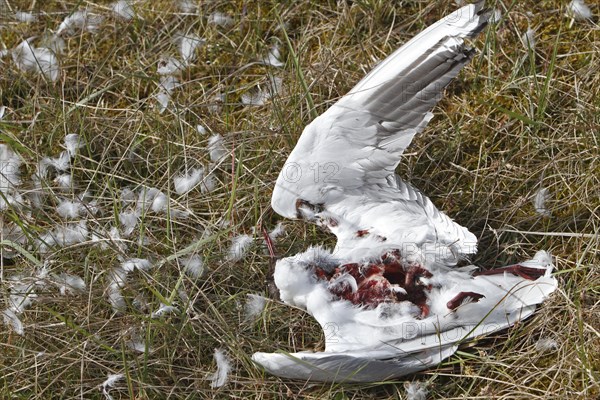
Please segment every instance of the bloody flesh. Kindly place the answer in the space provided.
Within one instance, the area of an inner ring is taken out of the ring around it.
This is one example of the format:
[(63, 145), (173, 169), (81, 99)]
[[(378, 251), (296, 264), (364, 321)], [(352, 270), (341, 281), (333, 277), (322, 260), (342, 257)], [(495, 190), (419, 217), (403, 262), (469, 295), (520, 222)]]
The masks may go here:
[(461, 292), (448, 302), (447, 305), (448, 309), (452, 310), (456, 310), (460, 305), (471, 302), (478, 302), (480, 299), (485, 297), (484, 295), (474, 292)]
[(329, 272), (317, 266), (314, 273), (318, 279), (328, 281), (330, 292), (339, 298), (347, 300), (354, 304), (371, 309), (382, 303), (408, 301), (416, 305), (421, 311), (421, 318), (426, 317), (429, 313), (429, 307), (427, 303), (427, 294), (431, 289), (431, 285), (423, 284), (420, 278), (431, 278), (432, 274), (420, 264), (409, 264), (402, 261), (399, 251), (395, 250), (382, 255), (380, 262), (364, 264), (351, 263), (342, 265)]

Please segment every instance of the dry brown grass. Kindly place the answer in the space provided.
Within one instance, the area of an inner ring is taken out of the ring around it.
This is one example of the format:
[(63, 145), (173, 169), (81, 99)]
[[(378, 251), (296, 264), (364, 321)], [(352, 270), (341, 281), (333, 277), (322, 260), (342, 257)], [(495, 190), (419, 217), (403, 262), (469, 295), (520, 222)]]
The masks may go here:
[[(202, 2), (199, 16), (180, 15), (171, 1), (136, 1), (137, 18), (129, 23), (108, 18), (99, 34), (85, 33), (68, 38), (58, 83), (18, 71), (8, 56), (0, 61), (0, 104), (10, 108), (0, 126), (0, 141), (10, 142), (26, 161), (21, 171), (26, 183), (40, 157), (58, 154), (63, 135), (77, 131), (88, 144), (74, 161), (73, 176), (79, 190), (90, 190), (100, 201), (102, 211), (87, 223), (91, 231), (117, 224), (120, 189), (145, 185), (159, 188), (193, 214), (184, 221), (149, 214), (130, 239), (124, 254), (114, 246), (103, 250), (89, 243), (56, 249), (44, 257), (52, 271), (82, 275), (87, 285), (85, 294), (62, 296), (51, 286), (38, 293), (37, 301), (21, 315), (26, 334), (19, 336), (0, 324), (0, 398), (103, 398), (99, 386), (109, 374), (122, 373), (127, 376), (109, 393), (116, 398), (404, 398), (403, 381), (349, 386), (283, 381), (263, 374), (249, 360), (253, 351), (300, 350), (324, 347), (321, 331), (309, 316), (272, 300), (258, 320), (246, 321), (243, 309), (246, 293), (266, 293), (270, 258), (259, 245), (240, 263), (223, 260), (232, 236), (274, 226), (279, 219), (268, 207), (274, 180), (305, 124), (353, 86), (372, 66), (426, 26), (455, 8), (453, 1), (418, 1), (290, 2), (260, 1)], [(480, 237), (480, 251), (474, 262), (489, 268), (528, 258), (540, 248), (556, 257), (560, 287), (533, 318), (509, 330), (466, 346), (437, 368), (406, 378), (429, 381), (430, 398), (463, 399), (593, 399), (600, 395), (600, 253), (600, 174), (598, 133), (600, 125), (600, 29), (592, 22), (577, 22), (570, 28), (563, 1), (498, 2), (504, 18), (475, 41), (481, 52), (449, 88), (426, 132), (416, 139), (397, 171), (434, 200), (435, 204)], [(206, 260), (206, 273), (198, 280), (189, 279), (172, 259), (147, 273), (134, 272), (123, 290), (129, 305), (125, 313), (115, 314), (107, 300), (106, 286), (120, 254), (160, 261), (200, 239), (206, 227), (217, 233), (196, 249)], [(0, 46), (13, 47), (23, 39), (55, 28), (68, 13), (85, 5), (106, 14), (106, 3), (7, 1), (12, 10), (43, 11), (40, 21), (29, 24), (15, 22), (8, 11), (1, 15)], [(184, 69), (170, 108), (161, 115), (156, 108), (157, 63), (162, 55), (178, 55), (172, 40), (178, 31), (193, 32), (207, 40), (194, 65)], [(208, 163), (207, 138), (195, 132), (197, 123), (223, 136), (231, 156), (217, 166), (218, 189), (206, 195), (196, 189), (184, 197), (173, 192), (172, 179), (182, 168)], [(331, 237), (306, 224), (287, 222), (287, 235), (277, 243), (277, 254), (292, 254), (316, 243), (332, 243)], [(59, 221), (52, 202), (31, 214), (5, 211), (2, 221), (18, 221), (33, 238)], [(268, 74), (283, 78), (284, 90), (264, 107), (246, 107), (239, 102), (241, 94), (267, 82)], [(214, 370), (213, 349), (226, 348), (235, 367), (227, 385), (214, 390), (207, 379)], [(285, 67), (273, 68), (254, 63), (269, 47), (273, 37), (281, 39)], [(3, 279), (18, 274), (31, 276), (38, 267), (23, 255), (12, 265), (2, 264)], [(541, 186), (550, 188), (549, 219), (536, 214), (530, 199)], [(148, 317), (166, 297), (175, 301), (181, 313), (160, 320)], [(236, 23), (229, 29), (208, 24), (206, 16), (216, 10), (230, 14)], [(537, 30), (535, 54), (528, 54), (519, 39), (529, 25)], [(126, 346), (132, 327), (144, 338), (149, 351), (136, 353)], [(541, 354), (534, 347), (539, 338), (555, 339), (559, 348)], [(130, 304), (141, 292), (149, 305), (140, 309)], [(218, 227), (222, 217), (232, 221), (228, 230)], [(184, 288), (190, 301), (180, 299), (177, 288)], [(0, 283), (5, 299), (9, 282)], [(287, 34), (294, 52), (284, 45)]]

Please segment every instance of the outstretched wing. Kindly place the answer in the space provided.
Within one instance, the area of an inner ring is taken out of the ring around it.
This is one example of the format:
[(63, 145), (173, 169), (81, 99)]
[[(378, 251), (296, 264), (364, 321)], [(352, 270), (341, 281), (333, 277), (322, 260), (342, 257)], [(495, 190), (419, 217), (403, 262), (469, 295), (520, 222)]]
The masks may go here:
[[(306, 127), (279, 176), (273, 193), (272, 204), (275, 211), (288, 218), (300, 218), (299, 206), (307, 205), (316, 211), (327, 210), (347, 219), (359, 229), (365, 229), (361, 216), (349, 217), (346, 213), (358, 209), (356, 205), (362, 205), (365, 210), (370, 210), (384, 202), (391, 202), (386, 207), (387, 214), (410, 215), (407, 221), (421, 216), (419, 224), (430, 225), (432, 238), (441, 231), (448, 232), (440, 243), (476, 239), (468, 231), (437, 210), (427, 198), (402, 182), (397, 181), (394, 173), (401, 155), (417, 133), (422, 131), (432, 117), (431, 110), (441, 97), (443, 90), (471, 58), (473, 51), (465, 44), (464, 39), (476, 35), (487, 23), (488, 14), (482, 11), (482, 2), (463, 7), (432, 25), (396, 51), (381, 63), (335, 104)], [(454, 239), (452, 232), (458, 233)]]

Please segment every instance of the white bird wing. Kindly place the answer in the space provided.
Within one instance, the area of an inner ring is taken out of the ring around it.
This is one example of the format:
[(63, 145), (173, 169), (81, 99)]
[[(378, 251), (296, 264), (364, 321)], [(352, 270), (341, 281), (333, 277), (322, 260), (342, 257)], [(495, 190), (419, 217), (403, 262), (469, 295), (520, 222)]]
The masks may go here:
[(450, 356), (456, 351), (457, 346), (450, 346), (427, 349), (405, 356), (397, 355), (393, 357), (378, 359), (368, 354), (354, 354), (346, 352), (314, 353), (309, 352), (291, 353), (254, 353), (252, 359), (270, 373), (284, 378), (327, 382), (372, 382), (383, 381), (414, 373), (439, 364), (444, 359)]
[[(430, 26), (379, 64), (346, 95), (306, 127), (279, 176), (272, 196), (272, 206), (277, 213), (289, 218), (302, 217), (298, 209), (301, 205), (311, 205), (315, 211), (325, 210), (335, 213), (358, 229), (368, 228), (364, 217), (355, 212), (353, 217), (346, 215), (346, 211), (363, 208), (370, 209), (379, 204), (386, 203), (388, 221), (393, 211), (396, 227), (413, 224), (414, 218), (421, 219), (417, 225), (429, 227), (431, 237), (440, 243), (467, 242), (476, 243), (476, 238), (467, 230), (437, 210), (428, 198), (409, 185), (397, 179), (394, 173), (401, 155), (417, 133), (422, 131), (432, 117), (431, 110), (439, 100), (444, 89), (470, 59), (473, 52), (464, 42), (464, 38), (475, 36), (487, 23), (488, 13), (483, 12), (482, 2), (463, 7)], [(370, 224), (392, 235), (393, 227)], [(471, 253), (464, 248), (459, 248), (461, 253)], [(343, 239), (338, 233), (338, 247)]]

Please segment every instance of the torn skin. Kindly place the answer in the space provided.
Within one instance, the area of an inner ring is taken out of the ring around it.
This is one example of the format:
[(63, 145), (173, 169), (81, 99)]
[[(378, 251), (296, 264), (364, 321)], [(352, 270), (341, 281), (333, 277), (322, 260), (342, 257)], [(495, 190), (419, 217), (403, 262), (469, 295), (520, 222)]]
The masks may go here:
[(447, 308), (454, 311), (460, 306), (467, 303), (478, 302), (480, 299), (485, 297), (484, 295), (474, 292), (460, 292), (452, 299), (446, 304)]
[(311, 211), (312, 213), (317, 214), (323, 211), (324, 210), (324, 206), (323, 204), (319, 204), (315, 205), (305, 200), (298, 198), (295, 205), (296, 207), (296, 217), (299, 219), (304, 219), (303, 212), (302, 214), (301, 208), (305, 208)]
[(432, 274), (421, 265), (402, 263), (399, 250), (394, 250), (383, 255), (380, 262), (365, 264), (350, 263), (342, 265), (328, 272), (316, 265), (315, 274), (317, 279), (327, 281), (329, 292), (341, 299), (348, 300), (353, 304), (362, 306), (369, 309), (373, 309), (382, 303), (394, 303), (409, 301), (421, 309), (421, 318), (428, 317), (429, 309), (427, 292), (431, 291), (431, 285), (424, 285), (420, 282), (420, 278), (431, 278)]

